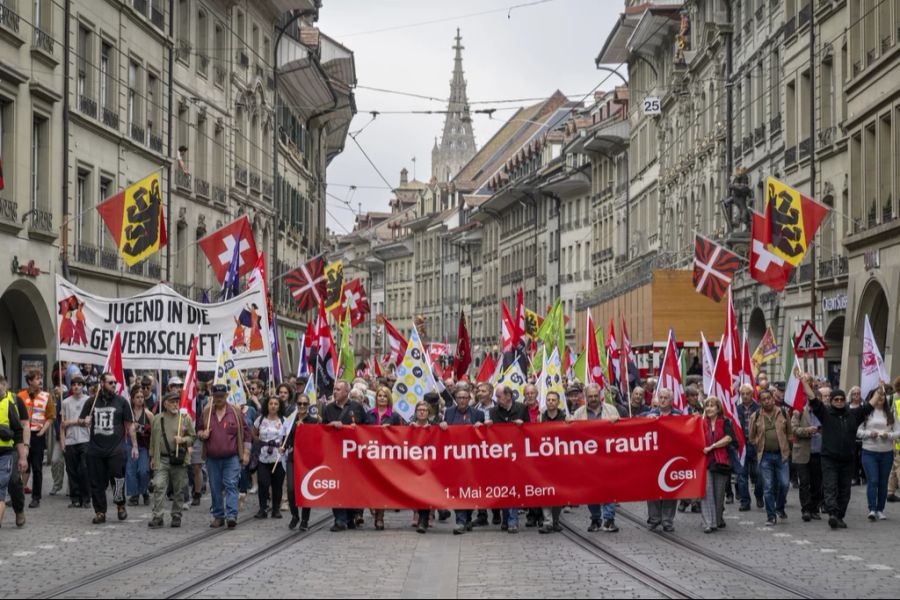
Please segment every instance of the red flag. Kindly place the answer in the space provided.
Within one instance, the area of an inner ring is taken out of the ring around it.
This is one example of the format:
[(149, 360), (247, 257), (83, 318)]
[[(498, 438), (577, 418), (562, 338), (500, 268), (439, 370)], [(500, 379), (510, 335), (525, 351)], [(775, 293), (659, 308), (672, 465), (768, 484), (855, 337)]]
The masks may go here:
[(238, 276), (243, 276), (250, 272), (254, 267), (259, 257), (249, 219), (245, 215), (201, 239), (198, 244), (208, 259), (219, 283), (223, 283), (234, 253), (235, 244), (240, 243), (239, 254)]
[(375, 376), (379, 378), (384, 376), (381, 367), (379, 358), (375, 355), (373, 355), (372, 358), (374, 369)]
[(669, 389), (673, 394), (673, 407), (678, 410), (683, 412), (686, 410), (686, 406), (678, 353), (677, 347), (675, 342), (674, 331), (670, 329), (667, 345), (660, 371), (659, 378), (655, 393), (658, 396), (660, 389)]
[(336, 317), (338, 321), (343, 321), (345, 312), (349, 311), (351, 321), (351, 325), (355, 327), (364, 321), (369, 313), (370, 307), (361, 280), (357, 278), (350, 282), (344, 284), (342, 293), (343, 297), (339, 304), (331, 313)]
[(743, 334), (741, 369), (738, 382), (739, 386), (750, 385), (753, 390), (754, 399), (758, 402), (758, 397), (756, 387), (754, 383), (755, 379), (753, 372), (751, 356), (748, 336), (746, 328)]
[(624, 315), (620, 313), (620, 317), (622, 326), (622, 332), (623, 346), (622, 350), (623, 362), (623, 370), (620, 385), (623, 396), (628, 399), (629, 393), (629, 381), (631, 369), (631, 365), (637, 366), (637, 360), (634, 354), (626, 324), (624, 319)]
[(753, 279), (779, 292), (783, 291), (792, 273), (793, 266), (781, 257), (771, 251), (764, 238), (767, 229), (764, 217), (754, 211), (753, 216), (750, 256), (750, 274)]
[(290, 289), (292, 295), (301, 311), (307, 311), (318, 305), (326, 296), (327, 288), (327, 282), (325, 274), (325, 261), (321, 256), (312, 259), (307, 263), (287, 273), (284, 277), (284, 282)]
[[(741, 368), (741, 349), (733, 301), (733, 297), (731, 288), (728, 289), (728, 304), (726, 316), (725, 340), (726, 344), (726, 352), (725, 357), (731, 373), (733, 377), (734, 388), (740, 374)], [(735, 388), (732, 393), (736, 393)]]
[(267, 281), (265, 261), (265, 254), (264, 251), (259, 253), (257, 260), (247, 280), (247, 289), (250, 289), (256, 285), (261, 285), (263, 290), (267, 290)]
[(130, 396), (124, 372), (121, 348), (121, 333), (116, 329), (109, 351), (108, 357), (102, 373), (110, 373), (116, 378), (116, 385), (115, 394), (122, 396), (126, 399), (130, 399)]
[(570, 350), (568, 346), (566, 346), (564, 356), (562, 367), (562, 371), (565, 375), (569, 370), (572, 364), (571, 358), (571, 354)]
[(192, 349), (189, 357), (188, 366), (181, 395), (180, 404), (180, 409), (181, 413), (195, 420), (195, 399), (197, 395), (198, 380), (197, 379), (197, 353), (199, 336), (194, 336), (192, 344)]
[(456, 377), (459, 380), (465, 375), (471, 363), (471, 352), (469, 336), (467, 331), (464, 313), (461, 311), (458, 331), (458, 335), (455, 358), (454, 359), (454, 369)]
[(599, 352), (593, 320), (590, 310), (588, 310), (586, 321), (586, 382), (593, 382), (601, 386), (601, 389), (605, 389), (606, 383)]
[(496, 364), (491, 353), (488, 353), (485, 358), (479, 371), (476, 377), (476, 383), (484, 383), (490, 381), (496, 368)]
[(407, 340), (393, 325), (383, 314), (378, 316), (378, 319), (384, 324), (388, 339), (390, 350), (389, 354), (385, 358), (385, 362), (392, 362), (399, 367), (405, 355), (408, 344)]
[(606, 347), (608, 355), (608, 379), (611, 385), (620, 385), (621, 381), (620, 372), (621, 367), (620, 362), (621, 357), (619, 348), (616, 337), (612, 316), (609, 321), (609, 329), (607, 337)]
[(735, 379), (726, 359), (728, 340), (723, 336), (718, 352), (714, 369), (713, 379), (709, 395), (717, 397), (721, 402), (725, 415), (732, 421), (738, 440), (739, 454), (743, 463), (746, 449), (745, 438), (745, 433), (742, 429), (737, 409), (737, 401), (733, 391)]
[(724, 296), (726, 290), (731, 283), (734, 275), (741, 265), (741, 259), (734, 253), (700, 235), (695, 235), (695, 242), (693, 284), (696, 290), (719, 303)]
[(520, 286), (517, 296), (517, 305), (515, 327), (513, 333), (513, 341), (512, 345), (514, 349), (518, 348), (520, 341), (524, 339), (526, 332), (525, 311), (523, 301), (523, 290)]
[(504, 300), (501, 305), (501, 323), (502, 353), (512, 352), (516, 347), (514, 338), (516, 330), (516, 326), (511, 314)]

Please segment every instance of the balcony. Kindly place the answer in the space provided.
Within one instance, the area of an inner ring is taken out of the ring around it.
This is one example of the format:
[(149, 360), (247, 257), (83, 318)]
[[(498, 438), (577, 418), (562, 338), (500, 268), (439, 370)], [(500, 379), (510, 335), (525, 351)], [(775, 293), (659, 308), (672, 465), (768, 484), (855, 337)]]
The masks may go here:
[(18, 220), (18, 207), (15, 201), (4, 198), (0, 198), (0, 229), (4, 229), (16, 234), (21, 230), (21, 226)]
[(212, 197), (214, 202), (224, 205), (227, 201), (227, 195), (225, 189), (214, 185), (213, 190), (213, 195)]
[(793, 146), (784, 150), (784, 157), (785, 167), (789, 167), (797, 163), (797, 147)]
[(157, 152), (162, 153), (163, 149), (163, 139), (159, 136), (155, 135), (151, 132), (148, 136), (148, 145), (150, 149)]
[(135, 123), (131, 123), (129, 130), (129, 135), (132, 140), (139, 143), (144, 144), (145, 142), (145, 133), (144, 129)]
[(119, 117), (117, 113), (106, 107), (102, 108), (102, 120), (103, 124), (113, 129), (118, 130), (119, 124)]
[(246, 167), (240, 164), (235, 164), (235, 180), (236, 184), (247, 187), (248, 183), (248, 171)]
[(48, 55), (53, 56), (54, 52), (54, 46), (55, 44), (53, 39), (50, 35), (38, 28), (34, 28), (33, 35), (32, 48), (40, 50)]
[(812, 148), (812, 137), (808, 137), (801, 141), (799, 145), (799, 159), (801, 160), (809, 156)]
[(97, 102), (90, 98), (83, 95), (79, 97), (79, 110), (84, 114), (92, 118), (97, 118)]
[(526, 280), (527, 279), (533, 278), (536, 274), (536, 269), (534, 266), (527, 267), (524, 272)]
[(56, 237), (53, 226), (53, 216), (51, 212), (38, 209), (32, 209), (28, 233), (30, 237), (34, 237), (48, 241), (53, 241)]
[(209, 182), (198, 177), (194, 179), (194, 186), (195, 192), (197, 196), (202, 197), (208, 199), (210, 198), (210, 186)]
[(780, 113), (771, 119), (769, 126), (771, 136), (775, 137), (776, 135), (781, 133), (782, 123), (782, 118)]
[(189, 173), (185, 173), (180, 169), (174, 169), (176, 186), (180, 189), (190, 192), (192, 191), (192, 177)]
[(97, 266), (97, 262), (99, 255), (99, 249), (95, 246), (86, 243), (76, 242), (74, 245), (72, 257), (73, 261), (80, 264), (93, 266)]
[(849, 262), (847, 256), (840, 256), (819, 261), (818, 268), (818, 278), (823, 279), (840, 277), (849, 273)]
[(8, 6), (0, 4), (0, 24), (3, 28), (15, 33), (18, 34), (19, 30), (19, 16), (11, 9)]
[(112, 270), (118, 270), (119, 255), (116, 249), (102, 248), (99, 251), (99, 267)]

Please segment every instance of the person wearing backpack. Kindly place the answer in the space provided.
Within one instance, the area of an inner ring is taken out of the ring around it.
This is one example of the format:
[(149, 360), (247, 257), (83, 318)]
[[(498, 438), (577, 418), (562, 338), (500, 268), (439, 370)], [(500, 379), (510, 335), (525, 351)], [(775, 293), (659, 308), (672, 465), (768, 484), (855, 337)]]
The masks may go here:
[(258, 466), (257, 472), (258, 486), (259, 509), (254, 517), (258, 519), (264, 519), (268, 517), (267, 509), (271, 495), (271, 517), (278, 519), (283, 518), (280, 511), (285, 474), (284, 467), (280, 458), (279, 449), (284, 438), (283, 428), (284, 420), (284, 405), (280, 396), (272, 396), (265, 402), (265, 413), (255, 420), (252, 431), (253, 440), (259, 445)]
[(169, 483), (174, 491), (171, 512), (171, 527), (176, 528), (181, 526), (183, 499), (179, 497), (188, 480), (187, 465), (190, 461), (190, 451), (195, 435), (193, 419), (188, 416), (179, 416), (180, 392), (169, 392), (163, 398), (163, 411), (152, 421), (150, 439), (150, 465), (154, 472), (152, 517), (147, 526), (154, 529), (163, 527), (163, 508)]
[(764, 487), (764, 497), (767, 516), (766, 526), (774, 526), (779, 518), (783, 520), (787, 519), (785, 508), (787, 494), (790, 484), (790, 477), (788, 460), (791, 455), (790, 439), (792, 435), (791, 422), (786, 409), (776, 406), (775, 398), (767, 391), (761, 391), (759, 395), (761, 408), (751, 416), (749, 426), (748, 444), (753, 444), (757, 451), (758, 463)]

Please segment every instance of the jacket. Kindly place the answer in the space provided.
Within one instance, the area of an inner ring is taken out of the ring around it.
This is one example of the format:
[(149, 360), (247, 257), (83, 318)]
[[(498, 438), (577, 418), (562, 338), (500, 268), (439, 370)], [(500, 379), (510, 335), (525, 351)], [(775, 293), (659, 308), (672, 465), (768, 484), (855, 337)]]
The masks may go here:
[(855, 458), (856, 433), (859, 427), (874, 410), (870, 403), (864, 402), (860, 407), (852, 409), (847, 408), (837, 409), (832, 406), (827, 406), (817, 397), (809, 400), (810, 409), (822, 423), (822, 455), (835, 461), (846, 462), (852, 462)]
[(791, 426), (794, 439), (792, 454), (792, 462), (795, 464), (807, 464), (810, 462), (812, 437), (814, 433), (814, 428), (811, 423), (811, 416), (808, 404), (802, 411), (795, 411), (791, 418)]
[[(162, 438), (162, 428), (165, 423), (169, 425), (166, 435), (170, 447), (173, 452), (177, 449), (173, 435), (179, 421), (181, 422), (180, 436), (186, 439), (181, 445), (179, 457), (187, 459), (187, 449), (192, 447), (196, 435), (193, 420), (188, 417), (179, 419), (179, 415), (165, 414), (156, 416), (151, 425), (151, 429), (149, 449), (151, 464), (153, 468), (159, 468), (162, 455), (169, 456), (165, 443)], [(185, 460), (185, 464), (190, 464), (190, 460)], [(174, 427), (170, 424), (174, 422)]]
[[(614, 419), (619, 417), (619, 412), (613, 405), (606, 403), (602, 403), (600, 409), (600, 418), (604, 420)], [(573, 415), (573, 420), (580, 421), (589, 420), (588, 415), (588, 410), (587, 403), (576, 410)]]
[[(791, 436), (791, 422), (787, 415), (786, 411), (775, 407), (775, 427), (778, 439), (781, 455), (783, 460), (787, 461), (791, 454), (790, 440)], [(761, 408), (750, 417), (750, 430), (747, 440), (755, 446), (758, 460), (761, 460), (765, 449), (765, 420), (764, 422), (765, 413)]]

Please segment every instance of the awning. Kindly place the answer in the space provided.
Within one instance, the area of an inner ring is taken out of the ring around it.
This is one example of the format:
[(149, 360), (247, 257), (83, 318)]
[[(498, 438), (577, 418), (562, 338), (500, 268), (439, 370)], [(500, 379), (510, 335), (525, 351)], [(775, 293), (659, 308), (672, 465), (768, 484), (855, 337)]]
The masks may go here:
[[(618, 64), (627, 63), (630, 55), (636, 48), (649, 48), (641, 43), (641, 36), (652, 38), (668, 35), (667, 27), (663, 26), (657, 21), (641, 32), (638, 32), (639, 26), (646, 16), (657, 12), (668, 15), (681, 8), (684, 3), (680, 0), (656, 0), (656, 1), (626, 8), (625, 12), (621, 14), (595, 60), (596, 64)], [(679, 24), (676, 19), (675, 25)]]
[(585, 150), (607, 154), (613, 154), (621, 152), (628, 147), (630, 136), (630, 123), (626, 120), (620, 120), (594, 131), (592, 135), (587, 138), (584, 146)]
[(325, 70), (335, 83), (347, 89), (357, 86), (354, 56), (353, 52), (326, 35), (320, 34), (320, 61)]
[(282, 39), (278, 49), (278, 69), (279, 83), (289, 99), (286, 103), (292, 106), (301, 117), (306, 119), (315, 114), (336, 106), (338, 100), (332, 89), (327, 75), (312, 52), (302, 44), (286, 35)]
[(682, 3), (678, 2), (675, 6), (669, 6), (661, 9), (654, 7), (645, 11), (627, 43), (627, 49), (629, 53), (638, 53), (650, 56), (656, 53), (661, 47), (673, 44), (671, 36), (679, 25), (678, 11)]

